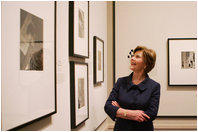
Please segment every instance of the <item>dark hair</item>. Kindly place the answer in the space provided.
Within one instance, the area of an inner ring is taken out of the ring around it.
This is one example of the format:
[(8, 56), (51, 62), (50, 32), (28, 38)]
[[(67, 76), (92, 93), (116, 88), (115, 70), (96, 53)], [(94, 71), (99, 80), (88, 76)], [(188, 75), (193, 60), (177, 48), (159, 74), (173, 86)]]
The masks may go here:
[(156, 60), (156, 54), (154, 50), (150, 49), (146, 48), (148, 47), (142, 46), (137, 46), (134, 51), (134, 53), (135, 55), (135, 52), (140, 51), (144, 52), (143, 53), (144, 61), (146, 65), (146, 68), (143, 70), (147, 73), (148, 73), (154, 68)]

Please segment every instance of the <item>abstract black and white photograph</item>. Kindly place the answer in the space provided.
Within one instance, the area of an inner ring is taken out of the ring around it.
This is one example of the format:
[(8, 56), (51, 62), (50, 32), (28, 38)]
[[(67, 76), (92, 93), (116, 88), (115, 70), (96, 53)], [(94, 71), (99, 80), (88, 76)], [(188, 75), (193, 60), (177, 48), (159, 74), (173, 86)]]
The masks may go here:
[(2, 65), (3, 72), (2, 75), (2, 107), (1, 112), (2, 117), (1, 121), (2, 129), (3, 131), (12, 130), (18, 130), (22, 127), (26, 126), (43, 118), (48, 117), (56, 113), (56, 40), (56, 34), (55, 17), (56, 13), (55, 9), (56, 5), (54, 1), (31, 1), (27, 2), (21, 1), (10, 2), (6, 1), (3, 5), (4, 5), (2, 11), (4, 15), (2, 22), (2, 30), (3, 34), (2, 41), (2, 61), (4, 62)]
[(168, 41), (168, 85), (171, 86), (196, 86), (197, 84), (196, 64), (197, 44), (197, 39), (195, 38), (169, 38)]
[(191, 51), (184, 51), (186, 52), (181, 52), (181, 56), (182, 66), (181, 64), (182, 69), (195, 69), (195, 52)]
[(104, 41), (98, 37), (96, 36), (93, 37), (94, 47), (94, 84), (99, 84), (103, 82), (104, 80)]
[(28, 12), (22, 9), (20, 9), (20, 70), (39, 70), (39, 71), (43, 70), (43, 19)]

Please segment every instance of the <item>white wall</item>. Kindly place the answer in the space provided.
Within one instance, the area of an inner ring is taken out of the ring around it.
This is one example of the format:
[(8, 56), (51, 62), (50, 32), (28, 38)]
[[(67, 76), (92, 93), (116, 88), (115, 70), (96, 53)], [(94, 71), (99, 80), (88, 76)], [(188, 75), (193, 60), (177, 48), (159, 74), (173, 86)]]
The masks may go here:
[(52, 116), (52, 121), (51, 125), (50, 125), (43, 130), (47, 130), (49, 131), (53, 130), (70, 130), (70, 94), (69, 67), (69, 60), (68, 55), (69, 57), (68, 37), (68, 13), (69, 13), (68, 9), (69, 7), (68, 2), (57, 2), (57, 62), (57, 88), (57, 112), (56, 114)]
[[(80, 126), (75, 130), (94, 130), (106, 119), (106, 115), (104, 111), (104, 104), (106, 100), (107, 82), (107, 23), (107, 7), (106, 2), (89, 2), (89, 58), (85, 60), (89, 66), (89, 119), (85, 123)], [(71, 130), (70, 127), (70, 82), (69, 59), (68, 47), (69, 49), (68, 35), (69, 7), (69, 2), (57, 2), (57, 44), (56, 42), (57, 50), (56, 56), (57, 58), (57, 113), (49, 117), (43, 119), (39, 121), (33, 123), (19, 130), (36, 130), (34, 131), (40, 130), (51, 131), (60, 130), (64, 131), (65, 130)], [(104, 40), (104, 82), (100, 85), (94, 85), (93, 82), (93, 36), (97, 36)]]
[(135, 48), (137, 45), (141, 45), (146, 46), (155, 50), (157, 54), (157, 59), (155, 68), (149, 73), (150, 77), (157, 81), (161, 84), (161, 96), (159, 112), (158, 116), (192, 116), (196, 115), (197, 111), (197, 100), (196, 87), (168, 87), (168, 69), (167, 65), (168, 61), (167, 54), (167, 38), (196, 38), (197, 34), (197, 7), (196, 2), (116, 2), (116, 79), (119, 77), (129, 75), (130, 71), (128, 67), (129, 63), (127, 56), (131, 48)]

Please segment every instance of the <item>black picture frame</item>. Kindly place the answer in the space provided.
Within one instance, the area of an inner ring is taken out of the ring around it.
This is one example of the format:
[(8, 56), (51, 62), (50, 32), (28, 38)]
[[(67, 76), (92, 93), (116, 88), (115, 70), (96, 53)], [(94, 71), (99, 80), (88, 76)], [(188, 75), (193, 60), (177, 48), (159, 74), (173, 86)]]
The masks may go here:
[[(70, 61), (70, 91), (71, 109), (71, 129), (75, 129), (76, 128), (83, 123), (89, 118), (89, 97), (88, 78), (88, 63), (78, 62)], [(83, 85), (83, 89), (82, 91), (82, 87)], [(78, 86), (75, 85), (78, 84)], [(83, 93), (83, 97), (82, 95)], [(79, 116), (80, 115), (82, 116)]]
[[(168, 38), (168, 86), (197, 86), (196, 77), (197, 77), (196, 72), (196, 60), (197, 62), (196, 55), (196, 47), (197, 41), (196, 43), (197, 38)], [(187, 64), (187, 66), (184, 65), (184, 63), (190, 63), (186, 61), (190, 56), (191, 57), (190, 59), (194, 58), (193, 61), (189, 61), (193, 64)], [(187, 58), (188, 57), (184, 57), (188, 55), (189, 57)], [(190, 75), (190, 79), (189, 77)]]
[[(89, 58), (89, 2), (87, 1), (84, 2), (80, 1), (81, 2), (75, 1), (69, 1), (69, 56), (71, 56), (81, 58)], [(83, 14), (81, 15), (78, 14)], [(83, 23), (81, 24), (78, 23)], [(79, 25), (84, 25), (82, 26)]]
[(104, 41), (100, 38), (96, 36), (93, 37), (94, 47), (94, 84), (99, 84), (103, 82), (104, 82)]
[[(5, 69), (7, 69), (10, 71), (4, 70), (7, 72), (13, 71), (11, 77), (7, 74), (4, 76), (10, 77), (10, 80), (3, 81), (2, 84), (6, 87), (2, 87), (3, 93), (1, 94), (4, 96), (10, 96), (9, 103), (7, 103), (8, 99), (2, 98), (2, 107), (6, 106), (7, 107), (5, 114), (2, 110), (2, 130), (16, 131), (24, 127), (56, 113), (57, 112), (56, 87), (56, 2), (49, 2), (45, 3), (39, 2), (17, 2), (13, 3), (3, 3), (8, 5), (3, 9), (11, 10), (12, 15), (8, 16), (9, 19), (13, 15), (17, 14), (19, 21), (15, 20), (14, 26), (18, 25), (19, 30), (14, 31), (14, 34), (9, 36), (13, 39), (12, 40), (16, 41), (16, 45), (20, 43), (17, 33), (21, 33), (20, 28), (21, 19), (23, 16), (26, 20), (35, 19), (35, 17), (39, 17), (45, 21), (44, 28), (43, 27), (44, 32), (47, 36), (44, 41), (39, 41), (41, 42), (35, 41), (34, 42), (28, 41), (24, 43), (43, 43), (44, 46), (43, 51), (43, 64), (42, 69), (36, 70), (38, 69), (29, 69), (25, 70), (20, 68), (20, 63), (18, 58), (20, 58), (20, 54), (16, 54), (10, 53), (11, 58), (10, 60), (16, 65), (7, 65)], [(8, 89), (7, 84), (12, 84), (15, 89), (14, 96), (9, 93), (3, 89)], [(4, 48), (10, 46), (9, 41), (6, 37), (2, 37)], [(27, 82), (26, 85), (19, 83), (25, 81), (29, 77), (34, 77), (34, 82)], [(13, 25), (13, 21), (7, 22), (7, 17), (3, 21), (7, 23), (5, 27)], [(45, 14), (42, 10), (48, 10), (52, 15), (44, 17)], [(25, 104), (23, 101), (23, 97), (28, 97)], [(24, 12), (30, 16), (25, 18)], [(10, 34), (10, 32), (6, 30), (4, 34)], [(43, 97), (46, 97), (47, 102), (43, 101)], [(40, 12), (35, 13), (34, 10), (41, 10)], [(18, 48), (13, 48), (13, 43), (11, 43), (11, 47), (15, 50)], [(30, 32), (29, 35), (33, 32), (32, 30), (27, 30)], [(8, 63), (7, 60), (2, 62), (4, 63)], [(36, 108), (33, 111), (29, 108)], [(43, 8), (38, 9), (38, 5)], [(49, 29), (51, 33), (46, 33)], [(13, 108), (8, 110), (8, 106)], [(39, 87), (42, 91), (37, 90)], [(23, 111), (30, 110), (26, 113)], [(46, 59), (46, 58), (50, 58), (50, 61)], [(35, 101), (37, 100), (42, 100), (39, 102)], [(13, 82), (17, 82), (18, 81), (17, 85)], [(49, 81), (54, 82), (49, 84)], [(12, 105), (9, 105), (10, 102), (12, 102)], [(33, 8), (27, 8), (27, 6)], [(16, 51), (20, 53), (20, 50)], [(39, 92), (42, 93), (38, 95)], [(35, 23), (31, 22), (36, 25), (34, 20)], [(25, 89), (26, 91), (22, 91)], [(16, 104), (20, 104), (20, 106)], [(7, 52), (6, 50), (3, 51)], [(37, 87), (34, 86), (37, 85)], [(16, 100), (13, 99), (16, 98)], [(12, 115), (9, 114), (12, 113)]]

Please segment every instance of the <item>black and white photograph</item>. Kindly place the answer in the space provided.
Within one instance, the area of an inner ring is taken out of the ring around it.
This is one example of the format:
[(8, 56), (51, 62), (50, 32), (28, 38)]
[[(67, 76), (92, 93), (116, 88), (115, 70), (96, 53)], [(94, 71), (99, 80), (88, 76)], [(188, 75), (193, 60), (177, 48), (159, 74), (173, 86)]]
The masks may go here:
[(28, 12), (22, 9), (20, 9), (20, 70), (37, 70), (42, 71), (43, 69), (43, 28), (43, 19)]
[(186, 50), (185, 52), (181, 52), (181, 56), (182, 66), (181, 65), (182, 69), (195, 69), (195, 52), (191, 51), (192, 52), (188, 51), (188, 53)]
[(85, 105), (85, 97), (84, 92), (85, 94), (84, 89), (85, 91), (84, 86), (84, 78), (79, 78), (78, 81), (78, 109), (79, 109)]
[(197, 50), (196, 52), (197, 39), (195, 38), (169, 38), (168, 41), (168, 85), (171, 86), (195, 86), (197, 85), (197, 81), (196, 68), (197, 70), (196, 63), (196, 58)]
[(8, 15), (4, 15), (2, 23), (4, 25), (2, 31), (3, 29), (2, 45), (4, 45), (2, 48), (2, 60), (5, 62), (2, 66), (3, 70), (2, 77), (2, 108), (1, 112), (2, 117), (1, 121), (2, 125), (1, 130), (5, 131), (10, 130), (17, 130), (45, 117), (49, 117), (56, 113), (56, 46), (55, 35), (56, 37), (55, 14), (55, 1), (49, 2), (32, 2), (17, 1), (13, 2), (4, 2), (2, 11)]
[(84, 26), (85, 28), (84, 21), (85, 21), (84, 18), (84, 14), (83, 9), (82, 11), (79, 7), (79, 19), (78, 17), (79, 21), (78, 19), (79, 23), (79, 29), (78, 33), (80, 38), (84, 38)]
[(101, 71), (102, 67), (101, 69), (102, 62), (102, 60), (101, 56), (102, 58), (101, 52), (103, 52), (99, 50), (98, 53), (98, 64), (97, 68), (98, 66), (98, 71)]
[(94, 84), (101, 84), (104, 80), (104, 41), (100, 38), (96, 36), (93, 37), (94, 47)]
[(88, 63), (80, 62), (70, 61), (70, 91), (71, 95), (70, 99), (71, 103), (71, 127), (72, 129), (76, 128), (81, 124), (86, 121), (89, 117), (89, 106), (88, 102), (89, 100), (88, 95), (89, 97), (88, 90)]
[(89, 20), (89, 2), (87, 1), (69, 1), (69, 32), (70, 30), (69, 39), (69, 55), (74, 57), (83, 58), (89, 58)]

